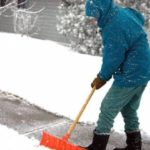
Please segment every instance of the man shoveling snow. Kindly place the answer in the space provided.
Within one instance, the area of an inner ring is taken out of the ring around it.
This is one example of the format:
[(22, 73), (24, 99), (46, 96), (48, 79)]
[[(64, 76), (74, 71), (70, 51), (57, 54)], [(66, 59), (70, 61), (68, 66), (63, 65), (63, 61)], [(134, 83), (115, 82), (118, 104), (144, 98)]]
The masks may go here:
[(137, 109), (139, 108), (141, 97), (150, 78), (150, 50), (146, 34), (143, 28), (144, 23), (144, 19), (142, 15), (137, 11), (130, 8), (123, 8), (113, 3), (113, 0), (86, 0), (86, 15), (93, 18), (91, 23), (95, 22), (93, 20), (97, 21), (98, 26), (101, 28), (102, 39), (103, 43), (103, 61), (101, 69), (96, 78), (92, 83), (92, 87), (101, 88), (113, 75), (114, 79), (113, 84), (103, 100), (101, 106), (101, 112), (98, 119), (96, 128), (94, 131), (94, 135), (93, 139), (92, 144), (85, 148), (88, 150), (105, 150), (106, 148), (110, 133), (115, 118), (120, 111), (124, 119), (125, 125), (125, 130), (127, 137), (127, 146), (124, 148), (115, 148), (115, 150), (141, 150), (142, 144), (141, 136), (139, 128), (139, 122), (137, 114)]

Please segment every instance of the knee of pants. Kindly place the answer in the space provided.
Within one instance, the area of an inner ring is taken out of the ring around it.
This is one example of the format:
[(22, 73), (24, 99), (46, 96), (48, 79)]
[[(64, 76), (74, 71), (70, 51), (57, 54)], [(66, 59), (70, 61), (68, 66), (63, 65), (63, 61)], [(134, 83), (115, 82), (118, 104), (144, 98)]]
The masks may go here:
[(110, 106), (103, 104), (102, 103), (100, 110), (101, 112), (100, 113), (101, 115), (106, 117), (110, 119), (108, 120), (114, 120), (114, 119), (117, 115), (119, 112), (120, 111), (116, 108), (114, 108)]
[(101, 113), (111, 117), (113, 120), (115, 118), (120, 111), (120, 108), (115, 106), (115, 105), (109, 102), (108, 104), (106, 101), (103, 101), (100, 108)]
[(137, 115), (137, 111), (129, 107), (127, 107), (123, 109), (122, 108), (121, 113), (124, 119), (129, 120), (133, 120), (138, 118)]

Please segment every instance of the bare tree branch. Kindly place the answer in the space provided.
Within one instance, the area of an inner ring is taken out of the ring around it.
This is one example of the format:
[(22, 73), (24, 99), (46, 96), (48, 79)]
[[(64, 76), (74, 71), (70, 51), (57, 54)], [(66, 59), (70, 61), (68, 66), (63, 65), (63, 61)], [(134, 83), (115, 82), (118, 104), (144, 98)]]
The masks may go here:
[[(33, 5), (27, 9), (28, 8), (22, 7), (24, 8), (20, 7), (20, 6), (25, 5), (26, 2), (27, 4), (27, 0), (22, 0), (18, 1), (14, 0), (7, 0), (4, 2), (6, 2), (4, 6), (2, 7), (0, 7), (0, 15), (2, 15), (6, 17), (13, 17), (14, 32), (18, 33), (22, 35), (32, 36), (33, 34), (37, 34), (38, 29), (39, 30), (37, 26), (36, 26), (39, 15), (45, 8), (41, 8), (41, 9), (36, 11), (32, 11), (32, 8), (35, 6)], [(8, 11), (8, 10), (12, 12), (11, 15), (6, 15), (5, 12)], [(19, 5), (18, 4), (19, 1)], [(19, 6), (19, 8), (17, 7)]]

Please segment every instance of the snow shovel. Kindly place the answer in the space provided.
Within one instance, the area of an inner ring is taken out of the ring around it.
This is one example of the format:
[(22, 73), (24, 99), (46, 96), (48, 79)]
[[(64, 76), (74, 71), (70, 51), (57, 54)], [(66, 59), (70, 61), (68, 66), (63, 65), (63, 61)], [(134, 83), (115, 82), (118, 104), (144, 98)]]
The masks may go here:
[(70, 137), (78, 122), (81, 116), (90, 100), (95, 91), (95, 89), (97, 88), (93, 87), (88, 97), (82, 107), (80, 111), (77, 116), (73, 122), (70, 126), (67, 132), (62, 138), (58, 138), (46, 132), (43, 132), (42, 139), (41, 137), (40, 145), (42, 145), (51, 149), (62, 150), (85, 150), (85, 149), (75, 145), (68, 142), (68, 140)]

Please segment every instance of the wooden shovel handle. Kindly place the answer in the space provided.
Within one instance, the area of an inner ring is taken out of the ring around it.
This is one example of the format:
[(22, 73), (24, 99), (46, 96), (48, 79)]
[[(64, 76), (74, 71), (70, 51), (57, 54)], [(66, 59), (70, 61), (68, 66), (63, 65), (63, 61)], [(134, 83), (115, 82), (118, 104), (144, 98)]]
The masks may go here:
[(78, 122), (80, 118), (86, 107), (90, 100), (96, 89), (96, 87), (94, 86), (91, 91), (85, 102), (82, 107), (80, 111), (73, 122), (70, 126), (67, 132), (68, 138), (69, 138), (76, 126), (76, 125)]

